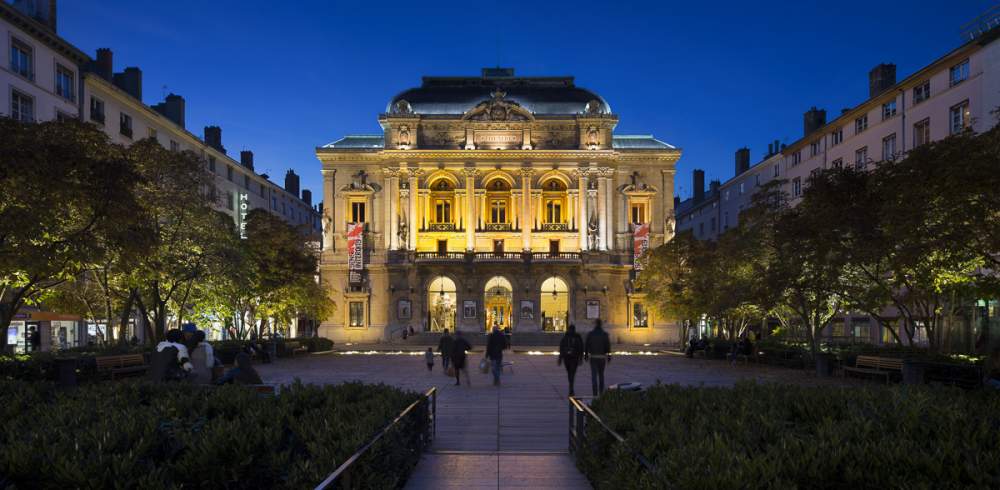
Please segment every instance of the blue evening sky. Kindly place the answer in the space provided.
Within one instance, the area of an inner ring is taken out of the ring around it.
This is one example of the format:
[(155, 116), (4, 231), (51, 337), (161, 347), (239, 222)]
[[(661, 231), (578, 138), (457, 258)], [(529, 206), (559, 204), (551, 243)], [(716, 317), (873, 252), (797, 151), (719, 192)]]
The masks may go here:
[(774, 138), (790, 143), (802, 135), (802, 113), (814, 104), (833, 116), (867, 98), (867, 71), (879, 62), (895, 62), (900, 79), (961, 44), (959, 27), (996, 3), (988, 0), (787, 2), (665, 1), (647, 2), (461, 1), (447, 2), (209, 1), (63, 0), (59, 5), (59, 34), (92, 56), (99, 46), (114, 50), (116, 72), (130, 65), (143, 69), (145, 103), (154, 104), (170, 91), (186, 97), (188, 129), (200, 136), (204, 125), (219, 124), (230, 156), (245, 148), (255, 151), (256, 168), (281, 184), (286, 169), (293, 168), (318, 199), (322, 181), (313, 148), (350, 133), (378, 133), (377, 116), (395, 93), (419, 84), (422, 75), (477, 75), (482, 66), (510, 66), (526, 76), (574, 75), (578, 84), (602, 95), (620, 118), (618, 133), (650, 133), (685, 150), (678, 166), (677, 191), (685, 198), (691, 194), (691, 169), (704, 168), (708, 179), (732, 178), (735, 149), (747, 145), (756, 164)]

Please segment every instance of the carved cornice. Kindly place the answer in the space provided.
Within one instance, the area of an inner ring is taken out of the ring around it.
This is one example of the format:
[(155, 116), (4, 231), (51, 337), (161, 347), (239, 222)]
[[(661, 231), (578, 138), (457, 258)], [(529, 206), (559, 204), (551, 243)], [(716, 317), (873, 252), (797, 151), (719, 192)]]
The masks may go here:
[(466, 167), (461, 170), (461, 171), (465, 177), (470, 178), (474, 178), (480, 173), (479, 169), (470, 167)]
[(609, 167), (601, 167), (595, 170), (594, 168), (594, 173), (600, 177), (607, 178), (613, 177), (617, 171), (613, 168)]
[(418, 168), (409, 168), (405, 169), (405, 174), (407, 174), (407, 178), (418, 178), (425, 173), (422, 169)]
[(534, 174), (535, 173), (535, 169), (531, 168), (521, 168), (517, 171), (521, 177), (525, 177), (530, 179)]
[(397, 177), (400, 175), (401, 171), (399, 168), (393, 167), (383, 167), (381, 170), (383, 177), (388, 178)]

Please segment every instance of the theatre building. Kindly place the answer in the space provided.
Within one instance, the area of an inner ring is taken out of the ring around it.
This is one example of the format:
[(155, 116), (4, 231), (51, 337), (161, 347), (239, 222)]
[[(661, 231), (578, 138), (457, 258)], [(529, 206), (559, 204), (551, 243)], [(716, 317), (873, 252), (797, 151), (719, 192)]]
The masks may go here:
[(636, 264), (637, 252), (660, 245), (672, 236), (674, 171), (681, 150), (648, 135), (620, 135), (613, 132), (619, 120), (603, 97), (575, 85), (572, 77), (515, 77), (512, 69), (484, 69), (480, 77), (425, 77), (421, 86), (404, 91), (389, 101), (384, 113), (378, 116), (382, 134), (345, 136), (317, 149), (324, 179), (322, 280), (337, 305), (337, 311), (321, 325), (320, 335), (342, 342), (375, 342), (395, 338), (410, 327), (419, 332), (448, 329), (479, 333), (496, 326), (518, 333), (561, 332), (571, 323), (586, 332), (599, 317), (617, 341), (633, 343), (677, 341), (678, 330), (670, 312), (655, 311), (633, 284), (642, 263)]

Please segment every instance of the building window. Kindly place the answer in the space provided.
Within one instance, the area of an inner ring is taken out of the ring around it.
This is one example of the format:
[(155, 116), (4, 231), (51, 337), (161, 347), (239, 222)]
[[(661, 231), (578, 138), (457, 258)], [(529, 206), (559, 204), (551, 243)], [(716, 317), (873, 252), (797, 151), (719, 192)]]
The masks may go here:
[(362, 201), (356, 201), (351, 203), (351, 215), (352, 223), (364, 223), (366, 220), (365, 209), (366, 203)]
[(648, 312), (642, 303), (633, 303), (633, 309), (632, 322), (634, 328), (644, 328), (648, 327)]
[(724, 194), (724, 200), (727, 201), (729, 200), (730, 191), (727, 189)]
[(710, 220), (710, 230), (715, 233), (717, 224), (716, 222), (716, 219), (713, 215)]
[(775, 164), (773, 167), (773, 177), (778, 177), (779, 175), (780, 169), (778, 164)]
[(855, 134), (859, 134), (867, 129), (868, 125), (867, 113), (866, 115), (860, 117), (855, 120)]
[(950, 109), (950, 131), (952, 135), (959, 134), (969, 127), (970, 121), (970, 113), (968, 101), (966, 100)]
[(214, 156), (209, 156), (208, 159), (208, 166), (210, 171), (214, 174), (216, 170), (216, 160)]
[(561, 200), (557, 199), (546, 200), (545, 211), (546, 223), (562, 223), (562, 213), (561, 215), (562, 204)]
[(843, 140), (843, 128), (839, 128), (831, 133), (831, 146), (839, 145)]
[(10, 108), (11, 118), (25, 123), (34, 122), (34, 102), (31, 97), (16, 90), (12, 90)]
[(795, 151), (791, 156), (791, 165), (793, 166), (798, 165), (801, 161), (801, 152), (799, 151)]
[(349, 302), (349, 327), (364, 327), (364, 302), (353, 302)]
[(124, 113), (120, 113), (120, 127), (119, 129), (121, 134), (131, 139), (133, 135), (132, 124), (132, 118), (128, 114)]
[(896, 100), (891, 101), (886, 103), (882, 105), (882, 120), (886, 120), (891, 118), (895, 116), (897, 111), (896, 110)]
[(232, 210), (234, 210), (234, 196), (232, 192), (227, 192), (226, 195), (227, 202), (226, 203), (227, 209)]
[(742, 195), (743, 195), (745, 191), (745, 187), (744, 182), (740, 182), (739, 185), (739, 194)]
[(896, 155), (896, 137), (895, 132), (882, 140), (882, 161), (891, 161), (895, 159)]
[(28, 44), (12, 38), (11, 40), (10, 59), (10, 70), (30, 80), (34, 80), (32, 53), (32, 49)]
[[(175, 152), (179, 151), (179, 146), (178, 142), (171, 140), (170, 143), (170, 150)], [(155, 138), (155, 133), (153, 135)]]
[(75, 77), (74, 72), (58, 63), (56, 67), (55, 86), (55, 90), (57, 94), (67, 100), (71, 101), (75, 101)]
[(152, 127), (148, 127), (150, 128), (147, 128), (148, 138), (150, 138), (156, 140), (158, 136), (158, 133), (156, 129)]
[(631, 223), (635, 224), (639, 224), (647, 222), (646, 215), (646, 203), (632, 203), (630, 206)]
[(90, 97), (90, 120), (98, 123), (101, 125), (103, 125), (105, 121), (105, 107), (103, 101), (95, 97)]
[(832, 161), (832, 168), (839, 169), (843, 168), (843, 160), (842, 158), (838, 158)]
[(504, 199), (492, 199), (490, 202), (490, 223), (497, 224), (507, 223), (507, 201)]
[(272, 211), (276, 211), (277, 209), (277, 202), (276, 197), (272, 195)]
[(868, 159), (867, 152), (867, 147), (859, 148), (855, 153), (855, 169), (861, 169), (865, 168)]
[(949, 78), (951, 86), (957, 85), (967, 79), (969, 75), (969, 60), (967, 59), (962, 62), (952, 67), (949, 72)]
[(920, 146), (930, 142), (930, 119), (927, 118), (914, 124), (913, 131), (913, 138), (914, 146)]
[(244, 177), (244, 185), (245, 189), (249, 190), (251, 180), (249, 176), (245, 174)]
[(435, 200), (434, 209), (434, 223), (451, 223), (451, 204), (450, 200), (443, 199)]
[(800, 197), (802, 193), (801, 182), (801, 178), (797, 177), (795, 178), (794, 178), (792, 183), (793, 185), (793, 197)]
[(926, 81), (922, 84), (917, 86), (913, 89), (913, 104), (915, 105), (920, 103), (926, 100), (930, 97), (930, 81)]
[(813, 157), (820, 153), (820, 143), (819, 141), (815, 141), (810, 144), (810, 156)]
[(227, 168), (227, 178), (229, 181), (233, 181), (233, 167), (230, 165), (228, 165)]

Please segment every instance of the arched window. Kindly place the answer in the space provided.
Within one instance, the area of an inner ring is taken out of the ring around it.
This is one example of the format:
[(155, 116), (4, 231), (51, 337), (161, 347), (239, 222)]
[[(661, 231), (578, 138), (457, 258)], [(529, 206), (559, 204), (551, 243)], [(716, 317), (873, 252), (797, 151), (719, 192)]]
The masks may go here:
[(567, 222), (567, 199), (568, 195), (566, 186), (563, 182), (556, 178), (551, 178), (542, 184), (543, 194), (543, 229), (554, 230), (564, 229)]
[(431, 331), (442, 331), (446, 329), (453, 331), (455, 327), (457, 304), (456, 284), (449, 278), (444, 276), (438, 276), (431, 281), (428, 287), (428, 313), (429, 319), (428, 326)]
[(564, 331), (568, 323), (569, 299), (569, 290), (565, 281), (558, 277), (553, 276), (548, 278), (542, 283), (540, 303), (542, 315), (542, 328), (546, 331)]

